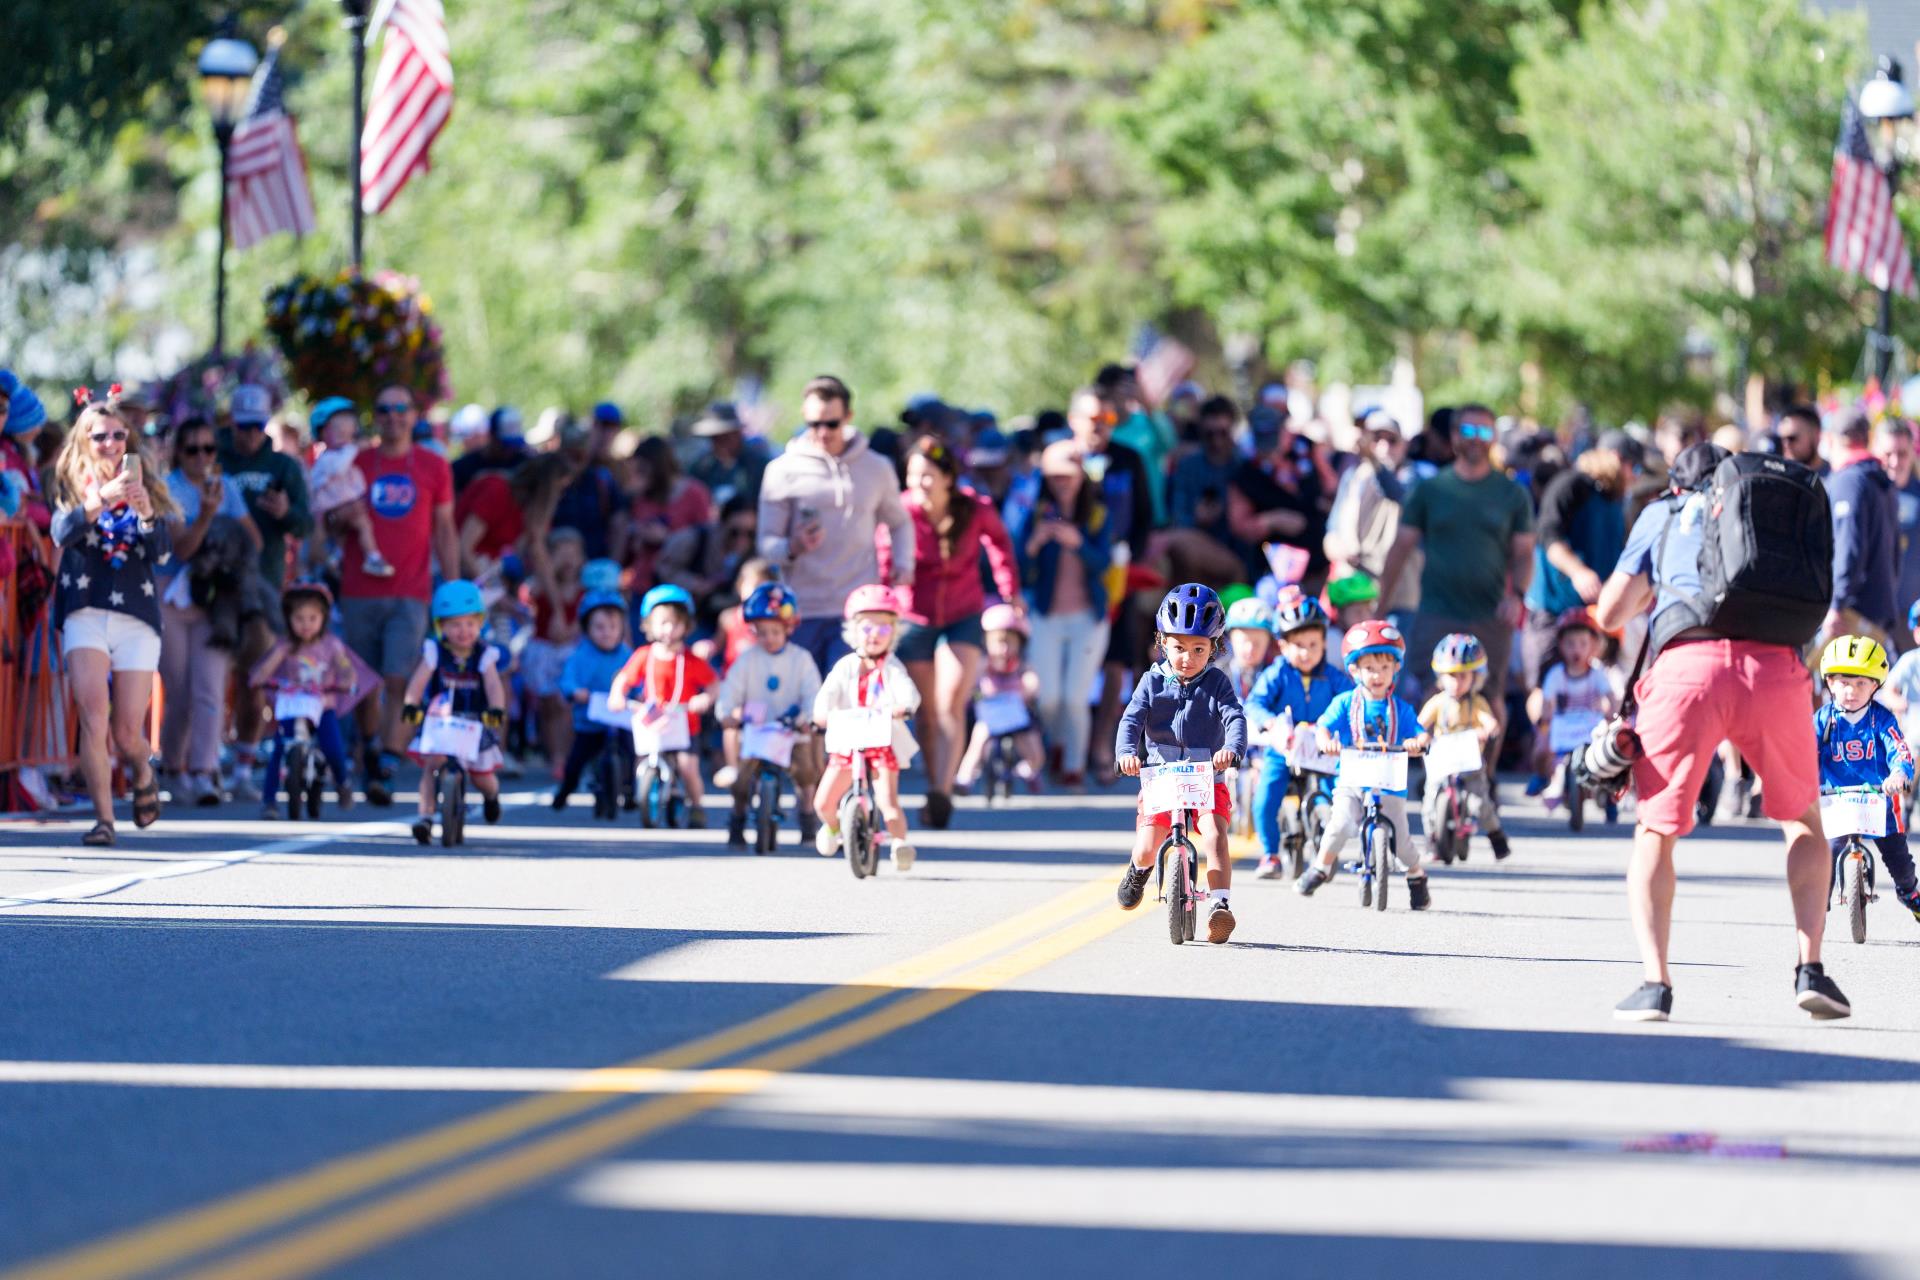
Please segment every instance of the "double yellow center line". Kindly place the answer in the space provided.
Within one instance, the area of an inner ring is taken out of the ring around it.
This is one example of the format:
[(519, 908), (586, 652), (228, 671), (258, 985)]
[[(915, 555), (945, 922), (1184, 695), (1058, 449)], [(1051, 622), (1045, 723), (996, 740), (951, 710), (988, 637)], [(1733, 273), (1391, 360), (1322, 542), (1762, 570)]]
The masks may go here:
[[(761, 1088), (779, 1073), (800, 1070), (928, 1018), (1048, 964), (1140, 917), (1112, 910), (1110, 879), (1104, 875), (1005, 921), (716, 1033), (619, 1065), (587, 1073), (567, 1092), (538, 1095), (350, 1156), (6, 1272), (0, 1280), (107, 1280), (188, 1262), (369, 1195), (374, 1198), (225, 1258), (193, 1275), (233, 1280), (304, 1276), (386, 1244)], [(636, 1102), (436, 1174), (432, 1170), (605, 1107), (609, 1096), (634, 1092), (658, 1072), (701, 1071), (687, 1091)], [(859, 1017), (824, 1026), (856, 1011), (910, 991)], [(764, 1051), (730, 1067), (714, 1065), (755, 1049)], [(775, 1042), (823, 1027), (775, 1048)]]

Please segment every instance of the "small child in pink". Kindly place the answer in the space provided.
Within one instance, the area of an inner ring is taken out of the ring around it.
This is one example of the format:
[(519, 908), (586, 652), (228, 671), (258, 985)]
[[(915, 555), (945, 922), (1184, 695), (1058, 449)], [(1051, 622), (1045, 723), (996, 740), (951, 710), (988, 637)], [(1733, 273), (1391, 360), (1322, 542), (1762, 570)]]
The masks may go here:
[[(1010, 604), (996, 604), (982, 614), (982, 627), (985, 634), (986, 661), (977, 686), (976, 709), (983, 700), (999, 697), (1018, 697), (1030, 707), (1039, 694), (1038, 678), (1025, 660), (1025, 649), (1030, 633), (1026, 620)], [(1019, 760), (1015, 770), (1032, 792), (1038, 793), (1045, 754), (1036, 723), (1030, 716), (1026, 727), (1011, 734)], [(977, 779), (994, 735), (977, 709), (971, 739), (956, 772), (956, 790), (965, 794)]]
[(369, 487), (365, 476), (354, 464), (357, 453), (358, 414), (351, 402), (341, 397), (331, 397), (315, 407), (310, 420), (321, 448), (312, 466), (310, 478), (310, 510), (316, 519), (331, 515), (336, 523), (345, 523), (363, 551), (365, 573), (372, 577), (391, 577), (396, 570), (381, 554), (376, 544), (371, 518), (365, 499)]

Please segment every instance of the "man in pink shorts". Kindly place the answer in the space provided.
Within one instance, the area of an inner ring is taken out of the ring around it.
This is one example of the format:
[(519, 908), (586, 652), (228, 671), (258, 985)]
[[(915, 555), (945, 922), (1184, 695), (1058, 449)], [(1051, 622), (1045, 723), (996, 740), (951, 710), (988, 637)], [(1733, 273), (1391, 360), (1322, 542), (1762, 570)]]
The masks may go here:
[(1851, 1006), (1820, 963), (1831, 855), (1821, 826), (1811, 679), (1798, 651), (1783, 645), (1724, 638), (1685, 625), (1687, 613), (1667, 614), (1701, 591), (1698, 567), (1708, 500), (1698, 489), (1727, 454), (1708, 444), (1686, 450), (1674, 463), (1675, 493), (1650, 505), (1637, 521), (1596, 608), (1601, 624), (1613, 630), (1652, 607), (1648, 643), (1659, 646), (1635, 688), (1639, 706), (1636, 724), (1644, 755), (1633, 767), (1639, 812), (1627, 882), (1633, 919), (1645, 970), (1645, 983), (1614, 1010), (1622, 1021), (1665, 1021), (1673, 1004), (1667, 952), (1675, 887), (1674, 846), (1694, 826), (1694, 804), (1720, 741), (1731, 741), (1762, 779), (1766, 817), (1781, 823), (1787, 843), (1787, 876), (1798, 934), (1797, 1004), (1818, 1019), (1847, 1017)]

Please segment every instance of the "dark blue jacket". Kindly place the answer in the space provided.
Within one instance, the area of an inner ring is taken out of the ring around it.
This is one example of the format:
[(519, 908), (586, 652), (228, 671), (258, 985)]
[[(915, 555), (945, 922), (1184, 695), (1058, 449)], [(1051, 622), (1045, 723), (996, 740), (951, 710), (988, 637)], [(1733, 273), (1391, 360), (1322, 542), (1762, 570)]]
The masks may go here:
[(1246, 703), (1249, 720), (1257, 728), (1289, 711), (1295, 724), (1316, 723), (1336, 696), (1355, 687), (1352, 678), (1329, 662), (1323, 661), (1318, 669), (1306, 676), (1283, 658), (1271, 665), (1256, 684)]
[[(1015, 549), (1022, 585), (1032, 613), (1043, 615), (1049, 614), (1060, 557), (1067, 553), (1058, 542), (1049, 541), (1036, 556), (1028, 556), (1027, 545), (1036, 521), (1056, 515), (1053, 503), (1044, 494), (1035, 506), (1014, 512), (1007, 531)], [(1087, 592), (1093, 611), (1104, 619), (1109, 604), (1104, 579), (1112, 560), (1108, 508), (1096, 503), (1088, 526), (1079, 527), (1083, 540), (1077, 553), (1084, 566)]]
[(1897, 503), (1891, 479), (1877, 461), (1868, 457), (1839, 469), (1826, 479), (1833, 524), (1833, 609), (1852, 609), (1867, 620), (1897, 635), (1904, 630), (1896, 606), (1898, 527)]
[(1207, 760), (1223, 748), (1244, 759), (1247, 749), (1246, 717), (1230, 676), (1212, 665), (1190, 681), (1182, 681), (1163, 663), (1156, 663), (1139, 679), (1121, 721), (1116, 740), (1116, 756), (1139, 756), (1147, 765)]

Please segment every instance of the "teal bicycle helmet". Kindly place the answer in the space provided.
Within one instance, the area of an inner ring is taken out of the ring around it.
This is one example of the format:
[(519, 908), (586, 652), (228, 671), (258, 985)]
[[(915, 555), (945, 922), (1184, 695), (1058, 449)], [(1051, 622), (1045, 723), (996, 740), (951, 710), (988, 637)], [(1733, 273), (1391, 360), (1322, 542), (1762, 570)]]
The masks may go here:
[(453, 617), (485, 614), (486, 607), (479, 588), (469, 580), (456, 579), (445, 582), (435, 589), (431, 601), (431, 617), (436, 622)]

